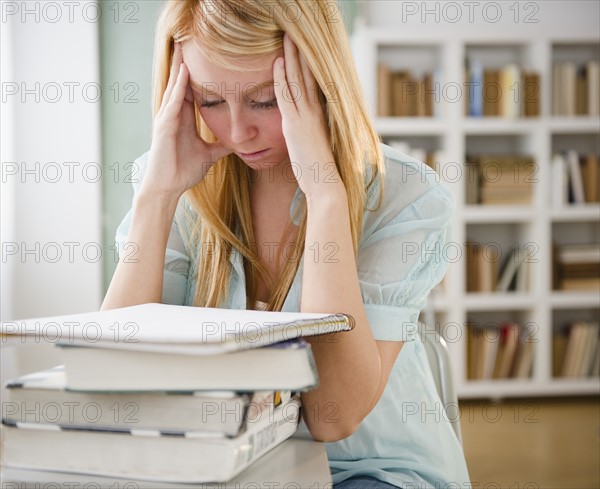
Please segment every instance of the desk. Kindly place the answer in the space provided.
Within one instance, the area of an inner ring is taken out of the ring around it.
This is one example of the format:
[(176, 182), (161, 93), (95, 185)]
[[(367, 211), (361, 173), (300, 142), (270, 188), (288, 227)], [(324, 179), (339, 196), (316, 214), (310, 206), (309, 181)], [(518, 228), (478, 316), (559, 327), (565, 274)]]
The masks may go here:
[(332, 483), (324, 444), (310, 440), (295, 438), (290, 438), (264, 455), (236, 477), (227, 483), (197, 484), (173, 484), (110, 478), (104, 477), (3, 467), (0, 470), (1, 489), (71, 489), (161, 489), (195, 489), (199, 488), (222, 489), (228, 488), (237, 489), (298, 489), (302, 488), (321, 489), (331, 489)]

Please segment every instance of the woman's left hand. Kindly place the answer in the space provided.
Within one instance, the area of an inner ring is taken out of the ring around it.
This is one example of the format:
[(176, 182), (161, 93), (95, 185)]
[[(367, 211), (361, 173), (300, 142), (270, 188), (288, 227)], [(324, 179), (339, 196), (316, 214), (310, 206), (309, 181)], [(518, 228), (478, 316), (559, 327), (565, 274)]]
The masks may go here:
[(302, 55), (287, 33), (284, 36), (284, 58), (277, 58), (273, 66), (275, 90), (278, 106), (282, 116), (282, 129), (293, 171), (300, 187), (308, 199), (321, 195), (342, 184), (330, 146), (327, 124), (322, 106), (319, 99), (319, 89), (315, 79)]

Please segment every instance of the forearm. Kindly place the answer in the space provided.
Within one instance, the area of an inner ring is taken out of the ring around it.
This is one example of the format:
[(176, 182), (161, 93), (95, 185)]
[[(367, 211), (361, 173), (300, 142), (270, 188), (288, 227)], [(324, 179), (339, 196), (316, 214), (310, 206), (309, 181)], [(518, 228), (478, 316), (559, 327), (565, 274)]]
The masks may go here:
[(346, 194), (343, 184), (325, 184), (325, 191), (317, 197), (307, 197), (307, 226), (305, 244), (301, 312), (345, 313), (353, 318), (354, 328), (350, 331), (306, 338), (311, 344), (319, 373), (320, 383), (318, 388), (302, 395), (305, 421), (313, 437), (324, 441), (342, 438), (350, 434), (368, 413), (377, 394), (381, 372), (381, 363), (377, 346), (370, 329), (362, 300), (350, 229), (350, 221)]
[(117, 267), (102, 305), (102, 309), (110, 309), (135, 305), (152, 302), (161, 302), (164, 267), (166, 246), (178, 199), (162, 199), (150, 194), (139, 193), (134, 200), (131, 224), (125, 248), (121, 254)]

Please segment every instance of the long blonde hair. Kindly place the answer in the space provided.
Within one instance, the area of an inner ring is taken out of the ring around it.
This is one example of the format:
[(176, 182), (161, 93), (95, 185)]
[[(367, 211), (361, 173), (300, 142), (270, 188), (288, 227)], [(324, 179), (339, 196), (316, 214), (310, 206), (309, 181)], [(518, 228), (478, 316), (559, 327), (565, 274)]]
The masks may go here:
[[(382, 193), (385, 173), (384, 161), (379, 138), (368, 115), (343, 22), (336, 1), (317, 0), (175, 0), (166, 2), (158, 21), (154, 51), (153, 114), (157, 114), (167, 85), (175, 40), (181, 42), (190, 40), (211, 54), (212, 61), (234, 71), (243, 69), (228, 60), (235, 59), (248, 59), (272, 53), (283, 47), (283, 34), (287, 32), (305, 58), (318, 83), (328, 125), (331, 150), (348, 196), (351, 233), (356, 257), (368, 190), (379, 174)], [(198, 270), (194, 305), (208, 307), (222, 307), (228, 292), (230, 276), (229, 258), (233, 246), (243, 255), (246, 284), (247, 308), (253, 308), (259, 275), (272, 293), (267, 304), (267, 310), (281, 310), (298, 268), (302, 253), (288, 257), (277, 283), (260, 262), (254, 239), (250, 206), (250, 170), (237, 155), (233, 154), (220, 159), (202, 181), (186, 192), (185, 196), (198, 216), (192, 229), (189, 246), (197, 250), (199, 245), (212, 251), (198, 253)], [(300, 223), (294, 246), (294, 250), (303, 250), (306, 231), (306, 205), (300, 205)], [(213, 143), (216, 139), (205, 123), (196, 107), (197, 133), (205, 140)], [(365, 163), (370, 165), (372, 179), (365, 183)]]

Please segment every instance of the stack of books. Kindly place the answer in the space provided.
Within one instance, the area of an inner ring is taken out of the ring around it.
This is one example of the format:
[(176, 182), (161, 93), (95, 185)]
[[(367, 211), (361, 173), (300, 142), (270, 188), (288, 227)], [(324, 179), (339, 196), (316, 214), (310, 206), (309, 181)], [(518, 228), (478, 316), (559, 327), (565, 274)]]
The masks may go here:
[(582, 244), (560, 245), (553, 243), (553, 285), (555, 290), (600, 290), (600, 244)]
[(59, 347), (63, 364), (55, 368), (26, 375), (7, 384), (10, 400), (2, 405), (2, 464), (11, 467), (77, 473), (142, 480), (191, 483), (226, 482), (294, 433), (300, 421), (300, 393), (318, 386), (318, 376), (309, 343), (300, 337), (349, 330), (353, 326), (346, 315), (253, 311), (147, 304), (100, 312), (2, 323), (2, 341), (16, 342), (30, 339), (52, 341)]
[(409, 70), (392, 70), (386, 63), (379, 63), (377, 81), (377, 116), (382, 117), (400, 117), (415, 116), (424, 117), (439, 116), (439, 107), (441, 86), (439, 69), (425, 72), (421, 77), (417, 77)]
[(498, 205), (509, 204), (530, 204), (532, 200), (533, 183), (537, 182), (537, 167), (533, 158), (526, 155), (500, 154), (467, 155), (466, 161), (467, 169), (466, 195), (468, 204)]

